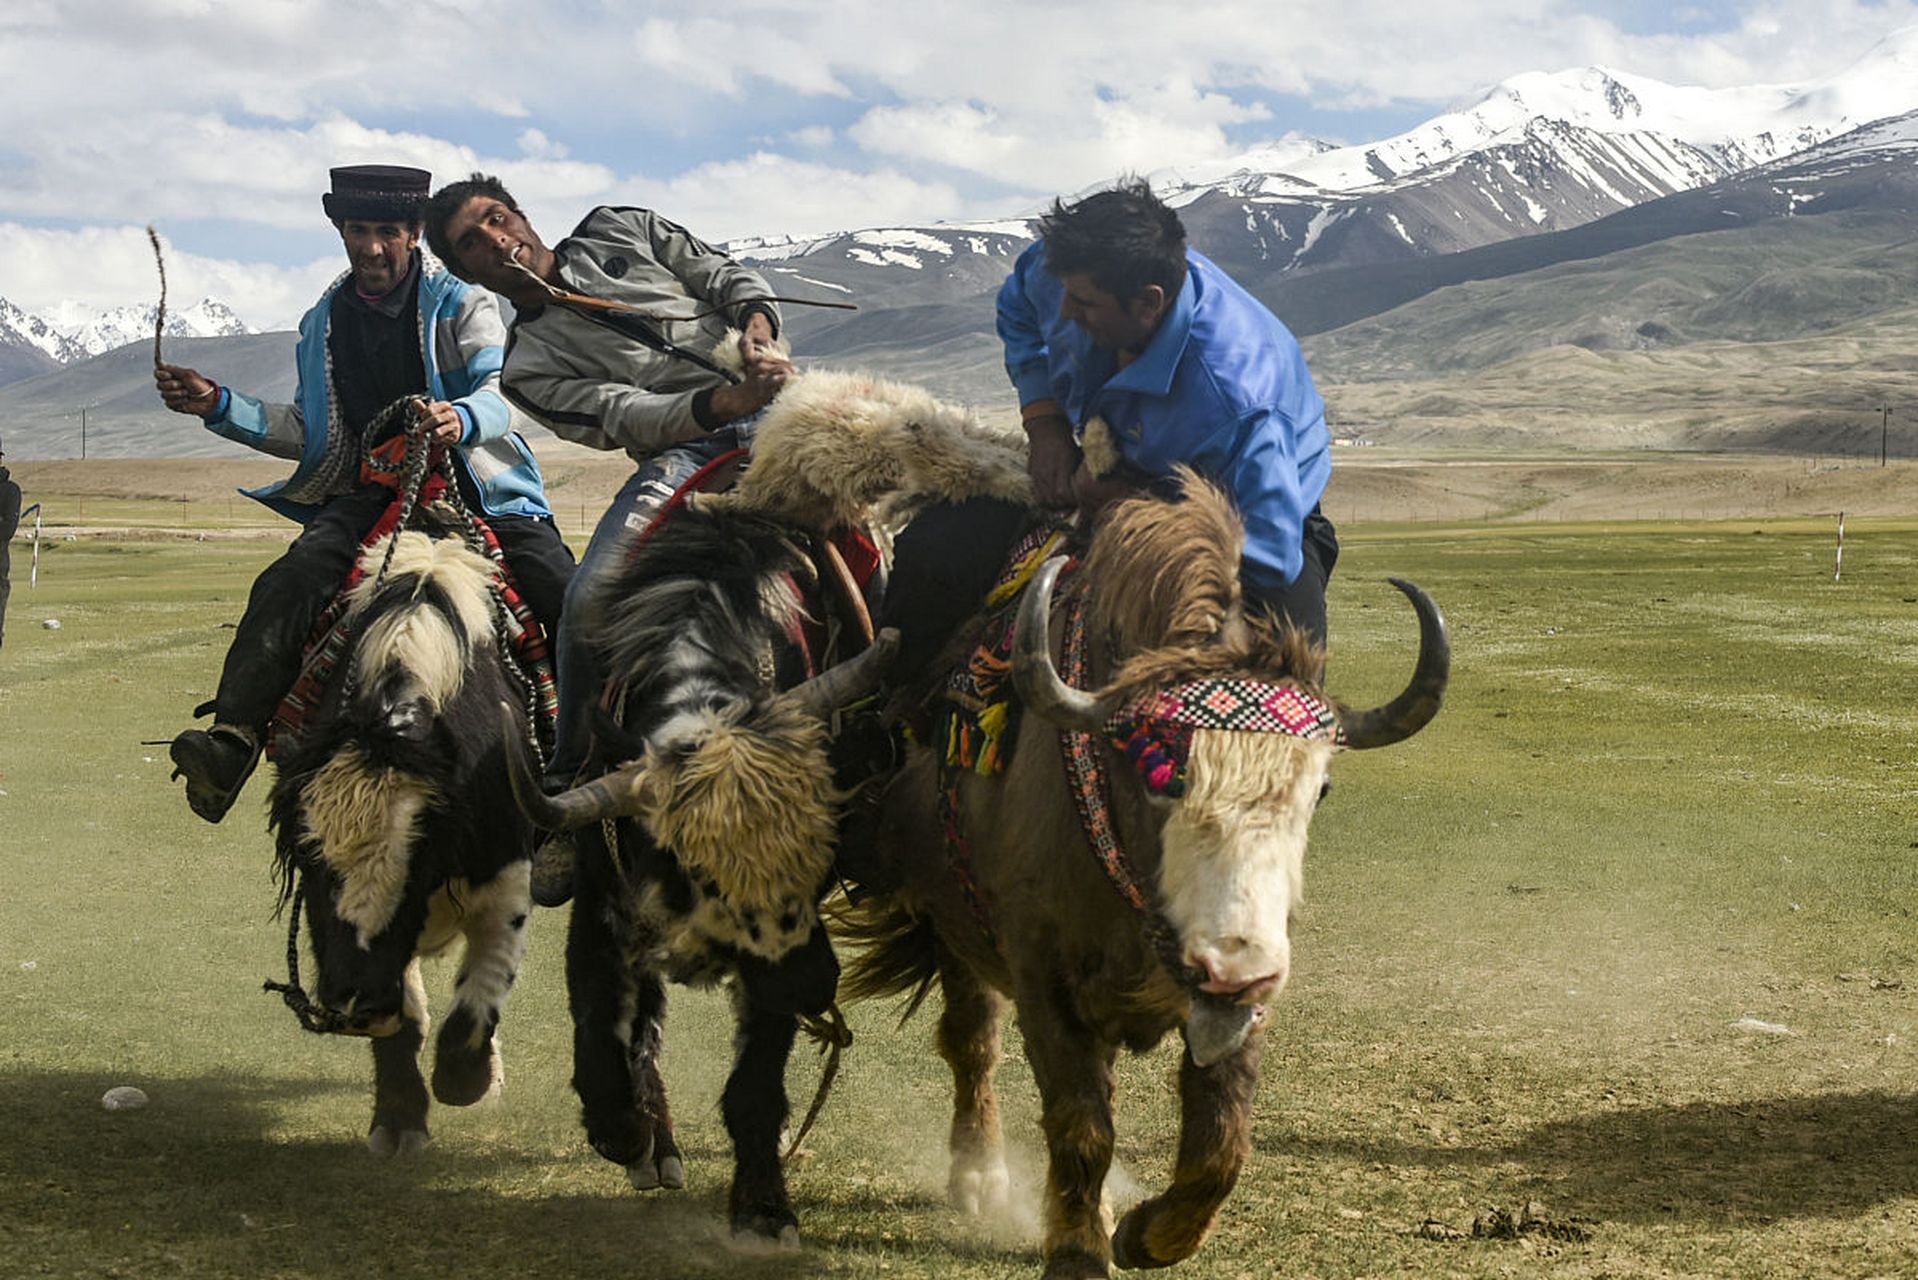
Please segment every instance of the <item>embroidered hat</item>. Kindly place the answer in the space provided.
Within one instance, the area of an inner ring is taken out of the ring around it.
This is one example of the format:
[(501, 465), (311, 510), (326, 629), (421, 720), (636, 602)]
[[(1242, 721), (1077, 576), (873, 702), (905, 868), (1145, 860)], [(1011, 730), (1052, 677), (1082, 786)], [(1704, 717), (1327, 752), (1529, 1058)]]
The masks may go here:
[(322, 196), (323, 209), (330, 220), (337, 222), (348, 220), (393, 220), (411, 223), (418, 220), (430, 190), (431, 174), (425, 170), (404, 166), (380, 165), (358, 165), (331, 168), (331, 191)]

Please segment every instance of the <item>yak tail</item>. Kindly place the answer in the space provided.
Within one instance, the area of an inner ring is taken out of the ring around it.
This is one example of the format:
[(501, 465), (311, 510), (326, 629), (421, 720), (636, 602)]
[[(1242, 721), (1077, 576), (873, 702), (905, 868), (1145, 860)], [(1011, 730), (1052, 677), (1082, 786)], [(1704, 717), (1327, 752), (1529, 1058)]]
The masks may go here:
[(940, 947), (932, 922), (897, 904), (875, 898), (860, 906), (838, 906), (831, 911), (832, 930), (856, 952), (841, 976), (840, 997), (846, 1003), (902, 995), (908, 997), (899, 1024), (909, 1021), (924, 1001), (938, 975)]

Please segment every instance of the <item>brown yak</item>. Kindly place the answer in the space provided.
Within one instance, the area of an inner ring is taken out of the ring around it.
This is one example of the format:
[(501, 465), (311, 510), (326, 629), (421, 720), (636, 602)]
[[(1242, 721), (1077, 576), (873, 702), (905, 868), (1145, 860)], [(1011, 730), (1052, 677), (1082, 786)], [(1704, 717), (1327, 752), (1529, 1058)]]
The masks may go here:
[[(1170, 1265), (1200, 1245), (1247, 1159), (1265, 1003), (1278, 995), (1290, 968), (1288, 917), (1300, 899), (1307, 829), (1336, 747), (1383, 747), (1412, 735), (1435, 715), (1450, 669), (1443, 616), (1418, 587), (1394, 581), (1416, 607), (1422, 638), (1410, 686), (1386, 707), (1355, 712), (1319, 699), (1324, 656), (1299, 633), (1244, 615), (1238, 573), (1242, 529), (1225, 496), (1188, 474), (1182, 502), (1139, 497), (1121, 504), (1095, 535), (1086, 563), (1051, 609), (1059, 558), (1039, 570), (1020, 607), (1012, 667), (1023, 712), (1004, 773), (989, 776), (947, 767), (920, 748), (886, 793), (876, 853), (898, 875), (900, 888), (849, 913), (844, 926), (867, 947), (847, 976), (849, 998), (913, 992), (914, 1007), (936, 978), (944, 997), (936, 1044), (956, 1079), (949, 1192), (958, 1206), (975, 1211), (1007, 1190), (993, 1074), (999, 1054), (1002, 1001), (1011, 998), (1040, 1095), (1049, 1160), (1042, 1241), (1047, 1277), (1105, 1277), (1111, 1262), (1130, 1268)], [(1179, 1073), (1183, 1128), (1169, 1187), (1130, 1210), (1114, 1231), (1102, 1195), (1113, 1150), (1113, 1064), (1119, 1047), (1143, 1052), (1177, 1027), (1187, 1039)], [(1220, 686), (1317, 710), (1316, 724), (1276, 732), (1202, 726), (1186, 731), (1177, 788), (1155, 790), (1113, 737), (1170, 691), (1215, 698)], [(1105, 810), (1145, 908), (1128, 904), (1091, 849), (1062, 751), (1074, 736), (1110, 779)], [(1057, 664), (1069, 610), (1082, 596), (1089, 694), (1063, 682)]]

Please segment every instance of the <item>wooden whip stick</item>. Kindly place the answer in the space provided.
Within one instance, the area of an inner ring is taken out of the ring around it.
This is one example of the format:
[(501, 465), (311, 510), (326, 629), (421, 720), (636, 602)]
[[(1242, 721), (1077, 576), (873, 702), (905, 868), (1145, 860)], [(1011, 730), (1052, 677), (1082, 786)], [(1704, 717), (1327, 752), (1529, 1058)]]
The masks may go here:
[[(698, 312), (690, 316), (672, 316), (654, 312), (629, 304), (575, 292), (561, 288), (544, 279), (516, 258), (508, 258), (507, 263), (534, 283), (552, 300), (573, 306), (606, 311), (621, 311), (656, 320), (698, 320), (717, 311)], [(859, 310), (855, 303), (771, 296), (744, 299), (744, 301), (764, 301), (851, 311)]]
[(151, 223), (145, 228), (154, 253), (160, 281), (160, 293), (154, 328), (154, 364), (157, 369), (163, 362), (161, 342), (167, 307), (167, 285), (162, 248), (156, 229)]

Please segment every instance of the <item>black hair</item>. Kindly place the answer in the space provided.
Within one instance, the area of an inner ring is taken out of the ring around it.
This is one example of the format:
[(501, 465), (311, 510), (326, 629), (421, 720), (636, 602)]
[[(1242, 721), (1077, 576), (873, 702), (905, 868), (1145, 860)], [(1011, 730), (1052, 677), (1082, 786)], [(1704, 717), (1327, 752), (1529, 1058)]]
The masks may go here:
[(519, 205), (497, 177), (475, 172), (466, 179), (447, 184), (434, 193), (426, 203), (424, 211), (425, 236), (430, 249), (454, 274), (464, 279), (452, 246), (447, 240), (446, 227), (453, 216), (475, 197), (491, 197), (516, 213), (522, 212)]
[(1070, 205), (1057, 198), (1038, 224), (1048, 269), (1053, 275), (1088, 274), (1096, 286), (1127, 304), (1150, 285), (1158, 285), (1172, 298), (1183, 288), (1188, 269), (1184, 228), (1176, 212), (1155, 196), (1145, 179), (1124, 178), (1112, 188), (1092, 194)]

